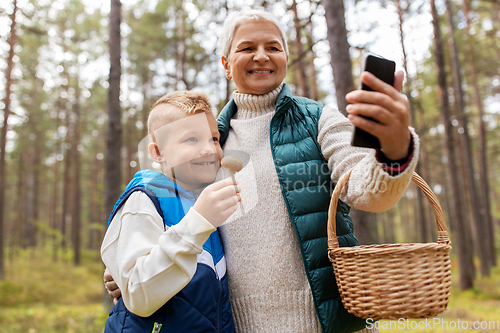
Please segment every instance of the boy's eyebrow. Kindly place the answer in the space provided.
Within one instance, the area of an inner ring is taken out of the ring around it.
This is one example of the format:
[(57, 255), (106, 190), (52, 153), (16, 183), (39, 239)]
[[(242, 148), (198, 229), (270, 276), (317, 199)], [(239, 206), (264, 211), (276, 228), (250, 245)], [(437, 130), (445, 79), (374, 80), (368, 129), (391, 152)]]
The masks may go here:
[[(181, 138), (185, 136), (194, 134), (198, 135), (199, 133), (199, 131), (195, 131), (195, 130), (188, 129), (188, 130), (181, 132), (178, 137)], [(211, 131), (211, 134), (214, 135), (220, 136), (220, 134), (218, 130), (214, 131)]]
[(189, 129), (187, 130), (186, 130), (180, 133), (179, 137), (185, 136), (187, 135), (198, 134), (198, 131), (193, 130)]

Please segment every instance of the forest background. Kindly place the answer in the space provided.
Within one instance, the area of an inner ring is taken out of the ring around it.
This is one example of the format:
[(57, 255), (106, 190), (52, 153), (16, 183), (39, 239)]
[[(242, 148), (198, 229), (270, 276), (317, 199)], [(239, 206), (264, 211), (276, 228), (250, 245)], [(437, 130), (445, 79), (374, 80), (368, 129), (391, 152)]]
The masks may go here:
[[(500, 318), (500, 278), (497, 263), (500, 216), (500, 62), (500, 1), (444, 0), (374, 0), (366, 1), (346, 0), (227, 1), (219, 0), (135, 0), (102, 2), (66, 0), (11, 0), (0, 4), (0, 83), (2, 116), (0, 147), (0, 332), (101, 332), (110, 304), (102, 285), (102, 266), (99, 249), (112, 205), (139, 166), (138, 144), (147, 134), (145, 122), (152, 103), (162, 94), (178, 89), (194, 89), (206, 91), (219, 112), (235, 88), (224, 76), (218, 43), (222, 24), (229, 11), (250, 6), (263, 8), (276, 14), (287, 31), (290, 53), (288, 74), (285, 80), (295, 94), (345, 109), (345, 93), (356, 88), (364, 56), (370, 52), (395, 60), (398, 68), (407, 72), (404, 90), (411, 104), (411, 124), (422, 138), (418, 171), (430, 185), (442, 205), (452, 240), (453, 288), (449, 309), (442, 317), (454, 320), (499, 322)], [(380, 214), (352, 211), (356, 235), (362, 244), (437, 241), (431, 207), (413, 184), (395, 208)]]

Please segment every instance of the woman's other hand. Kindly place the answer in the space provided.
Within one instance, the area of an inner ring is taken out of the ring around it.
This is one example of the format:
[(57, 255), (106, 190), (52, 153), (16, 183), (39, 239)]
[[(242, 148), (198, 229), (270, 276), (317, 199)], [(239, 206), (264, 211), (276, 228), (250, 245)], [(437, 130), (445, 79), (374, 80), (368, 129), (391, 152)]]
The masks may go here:
[[(411, 137), (409, 129), (409, 104), (406, 96), (400, 93), (404, 77), (404, 71), (399, 71), (395, 73), (394, 87), (380, 80), (372, 74), (364, 71), (361, 78), (363, 82), (375, 91), (370, 91), (360, 90), (352, 91), (346, 95), (346, 100), (351, 104), (347, 106), (346, 110), (349, 114), (348, 119), (357, 127), (377, 137), (380, 141), (382, 151), (387, 158), (393, 160), (397, 160), (405, 158), (408, 154)], [(359, 116), (371, 117), (379, 122), (378, 123)]]
[(113, 298), (113, 304), (115, 304), (118, 302), (118, 298), (121, 297), (121, 291), (114, 280), (107, 268), (106, 268), (103, 275), (104, 285), (110, 297)]

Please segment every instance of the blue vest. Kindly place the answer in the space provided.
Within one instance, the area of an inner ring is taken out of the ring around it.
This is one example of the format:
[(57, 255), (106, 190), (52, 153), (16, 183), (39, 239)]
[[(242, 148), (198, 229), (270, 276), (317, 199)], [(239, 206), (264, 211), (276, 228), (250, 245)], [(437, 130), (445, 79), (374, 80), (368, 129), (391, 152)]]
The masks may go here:
[[(148, 317), (140, 317), (127, 310), (121, 297), (118, 302), (110, 311), (106, 324), (105, 333), (117, 332), (144, 333), (158, 332), (162, 333), (197, 332), (234, 332), (234, 326), (229, 299), (227, 275), (222, 244), (218, 231), (214, 231), (203, 246), (203, 252), (198, 257), (197, 270), (191, 281), (178, 293), (153, 314)], [(142, 191), (151, 199), (166, 226), (170, 227), (178, 223), (196, 200), (194, 192), (185, 190), (163, 175), (151, 170), (142, 170), (136, 173), (115, 205), (112, 213), (108, 221), (108, 225), (129, 196), (136, 191)]]
[[(323, 332), (328, 333), (346, 333), (363, 329), (367, 325), (365, 321), (347, 312), (342, 304), (331, 263), (328, 258), (327, 247), (327, 227), (329, 203), (334, 186), (331, 181), (329, 169), (317, 140), (318, 132), (318, 123), (323, 106), (310, 99), (293, 96), (285, 83), (277, 99), (276, 111), (270, 123), (270, 142), (273, 159), (290, 219), (296, 232), (306, 273), (311, 289), (316, 310)], [(359, 244), (353, 233), (353, 224), (349, 214), (350, 208), (339, 199), (336, 217), (337, 234), (340, 246), (355, 246)], [(217, 119), (221, 136), (220, 141), (222, 147), (229, 133), (230, 121), (237, 110), (236, 103), (232, 99), (221, 112)]]

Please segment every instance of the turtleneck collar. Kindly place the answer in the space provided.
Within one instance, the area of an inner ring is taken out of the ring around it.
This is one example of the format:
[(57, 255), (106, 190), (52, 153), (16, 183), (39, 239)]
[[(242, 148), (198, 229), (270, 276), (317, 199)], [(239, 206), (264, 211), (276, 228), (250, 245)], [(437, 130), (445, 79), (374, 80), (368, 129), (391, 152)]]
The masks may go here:
[(256, 117), (263, 115), (267, 113), (275, 112), (276, 108), (276, 104), (278, 96), (281, 91), (283, 87), (283, 82), (278, 87), (271, 91), (263, 95), (243, 94), (236, 91), (233, 94), (233, 98), (235, 103), (237, 107), (237, 112), (233, 118), (240, 119), (248, 119)]

